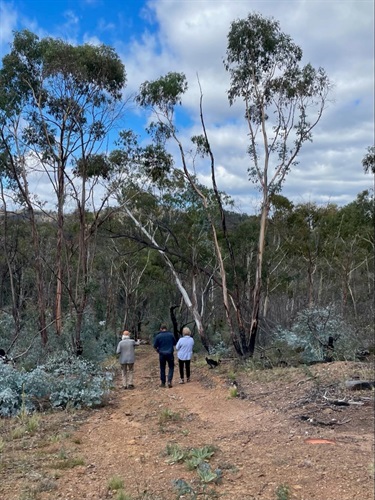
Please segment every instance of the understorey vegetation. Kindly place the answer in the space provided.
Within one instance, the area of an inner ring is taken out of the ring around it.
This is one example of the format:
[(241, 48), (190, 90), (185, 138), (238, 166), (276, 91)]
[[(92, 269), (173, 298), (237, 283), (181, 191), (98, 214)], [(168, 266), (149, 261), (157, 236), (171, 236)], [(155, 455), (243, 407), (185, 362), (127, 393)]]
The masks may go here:
[(109, 371), (100, 370), (96, 365), (84, 359), (70, 356), (66, 353), (59, 353), (48, 358), (45, 364), (38, 366), (30, 371), (16, 370), (12, 365), (0, 363), (0, 416), (8, 417), (55, 409), (77, 409), (95, 407), (102, 405), (107, 397), (112, 385), (113, 373)]

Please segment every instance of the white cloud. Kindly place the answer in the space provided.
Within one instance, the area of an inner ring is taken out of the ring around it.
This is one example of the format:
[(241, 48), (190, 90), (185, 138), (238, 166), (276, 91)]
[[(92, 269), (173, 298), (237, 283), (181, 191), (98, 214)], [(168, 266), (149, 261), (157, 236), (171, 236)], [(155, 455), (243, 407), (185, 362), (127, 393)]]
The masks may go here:
[[(229, 86), (229, 77), (223, 66), (230, 23), (255, 11), (279, 21), (281, 30), (288, 34), (303, 50), (303, 62), (323, 67), (334, 84), (332, 99), (314, 133), (314, 142), (305, 145), (299, 158), (299, 165), (290, 172), (284, 184), (283, 194), (297, 202), (306, 201), (348, 203), (361, 191), (372, 187), (373, 178), (363, 173), (361, 163), (367, 147), (374, 143), (374, 4), (372, 0), (284, 0), (259, 1), (229, 0), (149, 0), (141, 12), (143, 25), (140, 32), (134, 30), (135, 20), (128, 18), (121, 10), (121, 2), (114, 1), (109, 15), (99, 15), (95, 30), (86, 28), (84, 19), (72, 10), (68, 15), (67, 21), (49, 35), (63, 36), (74, 42), (107, 43), (105, 37), (110, 35), (116, 49), (124, 61), (128, 78), (127, 96), (137, 90), (143, 81), (154, 79), (170, 71), (185, 72), (189, 83), (189, 90), (183, 100), (184, 107), (190, 118), (189, 129), (180, 128), (186, 143), (193, 134), (199, 133), (199, 103), (200, 91), (197, 81), (198, 74), (204, 96), (203, 109), (210, 140), (215, 155), (219, 188), (233, 194), (240, 205), (249, 211), (257, 203), (258, 194), (253, 184), (248, 181), (247, 132), (240, 102), (230, 108), (226, 92)], [(11, 32), (19, 19), (15, 10), (0, 0), (4, 43), (11, 40)], [(204, 162), (200, 162), (199, 179), (209, 182), (209, 171)], [(24, 27), (32, 26), (37, 33), (47, 28), (24, 19)], [(85, 0), (96, 8), (103, 4), (94, 0)]]
[[(229, 112), (226, 91), (228, 87), (228, 78), (223, 68), (222, 59), (225, 55), (226, 39), (231, 21), (246, 17), (250, 11), (256, 10), (279, 21), (281, 29), (289, 35), (303, 49), (305, 62), (324, 67), (335, 86), (333, 94), (335, 102), (331, 102), (314, 134), (314, 142), (306, 145), (300, 156), (300, 169), (292, 170), (285, 182), (283, 193), (297, 200), (313, 198), (318, 202), (326, 203), (328, 199), (339, 204), (349, 202), (362, 190), (372, 187), (372, 178), (363, 174), (361, 162), (367, 147), (374, 142), (374, 7), (372, 2), (337, 1), (315, 2), (298, 1), (294, 2), (245, 2), (209, 1), (171, 2), (167, 0), (149, 1), (161, 28), (158, 35), (164, 55), (176, 69), (187, 73), (192, 88), (185, 100), (193, 116), (197, 116), (199, 92), (193, 81), (198, 70), (204, 93), (204, 109), (207, 122), (222, 123), (215, 131), (209, 130), (210, 140), (220, 165), (218, 177), (219, 187), (233, 193), (242, 193), (238, 199), (244, 206), (244, 193), (249, 192), (249, 198), (257, 196), (253, 185), (247, 181), (246, 130), (243, 126), (243, 110), (239, 104)], [(229, 128), (224, 122), (229, 116), (233, 124)], [(205, 172), (200, 178), (209, 182), (209, 177)]]
[(102, 43), (102, 42), (97, 36), (93, 35), (85, 34), (83, 37), (83, 42), (90, 45), (96, 46), (100, 46)]
[(8, 47), (13, 38), (13, 31), (16, 27), (18, 18), (17, 13), (10, 4), (0, 1), (0, 47), (1, 51), (5, 51)]

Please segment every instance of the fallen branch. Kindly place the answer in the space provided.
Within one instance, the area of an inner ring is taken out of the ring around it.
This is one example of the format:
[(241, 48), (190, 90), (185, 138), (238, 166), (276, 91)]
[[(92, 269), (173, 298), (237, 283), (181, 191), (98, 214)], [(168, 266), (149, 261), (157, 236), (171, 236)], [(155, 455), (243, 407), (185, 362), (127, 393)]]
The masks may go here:
[(301, 380), (296, 383), (297, 386), (303, 383), (307, 382), (311, 380), (315, 380), (316, 378), (316, 376), (311, 376), (313, 377), (310, 377), (306, 379)]
[(334, 419), (329, 422), (319, 421), (321, 420), (316, 420), (312, 417), (308, 417), (308, 416), (303, 415), (299, 417), (301, 420), (306, 421), (313, 425), (318, 426), (330, 426), (343, 425), (351, 421), (351, 419), (347, 419), (342, 421), (338, 421)]
[(364, 405), (364, 402), (360, 401), (356, 401), (350, 400), (348, 401), (344, 399), (345, 400), (335, 400), (327, 398), (324, 394), (322, 397), (329, 403), (338, 406), (345, 406), (356, 405), (360, 406)]

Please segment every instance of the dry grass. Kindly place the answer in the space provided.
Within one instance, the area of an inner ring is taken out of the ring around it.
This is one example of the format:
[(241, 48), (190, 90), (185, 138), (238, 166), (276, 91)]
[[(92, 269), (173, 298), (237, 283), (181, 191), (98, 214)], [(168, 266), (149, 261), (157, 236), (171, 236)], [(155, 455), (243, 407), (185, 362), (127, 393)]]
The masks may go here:
[(71, 468), (84, 463), (77, 450), (77, 444), (71, 437), (73, 433), (85, 419), (88, 413), (84, 411), (78, 411), (74, 413), (61, 412), (41, 414), (10, 418), (0, 419), (0, 498), (7, 498), (7, 493), (2, 491), (2, 486), (5, 482), (5, 477), (9, 481), (10, 475), (14, 480), (14, 489), (12, 493), (18, 495), (18, 500), (37, 500), (42, 492), (56, 490), (56, 479), (60, 474), (57, 470)]

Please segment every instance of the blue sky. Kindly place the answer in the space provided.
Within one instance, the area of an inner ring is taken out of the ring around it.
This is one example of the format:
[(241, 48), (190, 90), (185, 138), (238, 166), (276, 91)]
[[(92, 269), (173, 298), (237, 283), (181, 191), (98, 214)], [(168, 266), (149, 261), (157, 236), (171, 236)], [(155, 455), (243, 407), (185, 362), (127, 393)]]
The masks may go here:
[[(368, 146), (374, 145), (374, 0), (264, 0), (260, 1), (236, 0), (19, 0), (0, 0), (0, 58), (8, 52), (13, 30), (29, 29), (41, 37), (48, 36), (59, 37), (74, 44), (89, 43), (103, 43), (113, 46), (124, 62), (127, 72), (128, 84), (125, 92), (128, 96), (135, 92), (143, 81), (153, 79), (172, 71), (183, 71), (189, 80), (189, 91), (185, 97), (183, 111), (190, 121), (181, 124), (181, 134), (186, 140), (198, 131), (199, 91), (196, 75), (198, 74), (203, 89), (205, 118), (216, 159), (219, 188), (234, 196), (239, 210), (250, 212), (256, 209), (258, 198), (253, 185), (247, 180), (246, 129), (242, 119), (243, 112), (240, 106), (229, 107), (226, 92), (229, 80), (222, 63), (226, 48), (226, 39), (231, 22), (255, 11), (279, 21), (281, 28), (302, 48), (304, 55), (303, 63), (311, 62), (316, 67), (323, 66), (334, 85), (332, 100), (319, 125), (315, 130), (313, 143), (307, 145), (300, 156), (300, 164), (288, 176), (282, 193), (296, 203), (314, 202), (318, 204), (335, 203), (339, 205), (351, 202), (359, 192), (373, 187), (373, 176), (363, 174), (361, 162)], [(146, 117), (129, 115), (126, 126), (146, 124)], [(203, 169), (197, 172), (202, 182), (208, 182), (208, 173)], [(48, 191), (47, 186), (39, 179), (38, 189)]]

